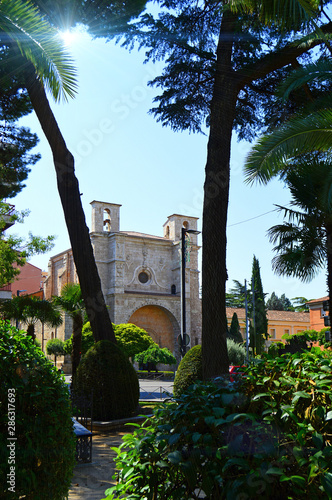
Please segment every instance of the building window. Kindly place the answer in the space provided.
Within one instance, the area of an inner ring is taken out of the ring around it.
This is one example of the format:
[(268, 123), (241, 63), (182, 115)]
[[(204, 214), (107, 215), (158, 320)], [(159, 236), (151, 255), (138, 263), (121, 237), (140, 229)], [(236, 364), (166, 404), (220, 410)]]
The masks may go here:
[(290, 330), (289, 329), (285, 329), (284, 331), (284, 335), (285, 334), (289, 335), (290, 334)]
[(176, 286), (174, 283), (171, 287), (171, 293), (172, 295), (176, 295)]
[(138, 276), (138, 281), (139, 279), (140, 283), (145, 284), (149, 281), (149, 277), (147, 273), (145, 271), (141, 271), (143, 272), (140, 272)]
[(270, 338), (272, 339), (276, 339), (276, 329), (272, 328), (271, 330), (270, 328)]

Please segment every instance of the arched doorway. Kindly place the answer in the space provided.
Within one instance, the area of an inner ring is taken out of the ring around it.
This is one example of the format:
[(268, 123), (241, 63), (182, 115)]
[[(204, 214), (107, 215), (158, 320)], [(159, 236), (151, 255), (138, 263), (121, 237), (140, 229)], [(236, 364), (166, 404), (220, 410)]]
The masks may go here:
[(162, 307), (153, 305), (148, 305), (140, 308), (133, 313), (129, 319), (129, 323), (132, 323), (141, 328), (147, 331), (154, 341), (161, 347), (167, 347), (174, 354), (175, 338), (179, 333), (179, 327), (177, 321), (171, 313)]

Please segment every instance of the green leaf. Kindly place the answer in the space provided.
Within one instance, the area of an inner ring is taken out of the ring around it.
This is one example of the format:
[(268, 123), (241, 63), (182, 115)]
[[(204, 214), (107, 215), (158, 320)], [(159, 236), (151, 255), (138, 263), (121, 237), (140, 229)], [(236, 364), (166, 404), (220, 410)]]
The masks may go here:
[(173, 451), (175, 452), (171, 452), (168, 456), (168, 460), (173, 464), (176, 465), (182, 462), (182, 455), (180, 451)]
[(172, 445), (173, 445), (180, 439), (181, 435), (182, 434), (177, 433), (173, 433), (175, 434), (170, 435), (168, 439), (169, 444)]
[(273, 467), (269, 468), (266, 472), (266, 474), (273, 475), (281, 475), (283, 474), (283, 470), (279, 468), (275, 467)]
[(196, 432), (192, 435), (192, 441), (195, 443), (197, 443), (201, 437), (202, 435), (200, 433)]
[(325, 491), (329, 497), (330, 498), (332, 498), (332, 474), (328, 472), (326, 472), (321, 478), (321, 483)]

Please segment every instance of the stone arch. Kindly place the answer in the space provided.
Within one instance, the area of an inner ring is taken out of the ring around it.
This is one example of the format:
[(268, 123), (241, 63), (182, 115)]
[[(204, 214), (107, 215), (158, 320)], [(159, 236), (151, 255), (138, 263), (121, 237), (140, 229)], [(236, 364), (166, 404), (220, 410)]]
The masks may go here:
[(177, 344), (177, 338), (180, 333), (180, 327), (176, 319), (172, 313), (164, 307), (157, 305), (150, 304), (137, 308), (131, 315), (128, 322), (146, 330), (155, 342), (161, 347), (167, 347), (176, 357), (178, 353)]

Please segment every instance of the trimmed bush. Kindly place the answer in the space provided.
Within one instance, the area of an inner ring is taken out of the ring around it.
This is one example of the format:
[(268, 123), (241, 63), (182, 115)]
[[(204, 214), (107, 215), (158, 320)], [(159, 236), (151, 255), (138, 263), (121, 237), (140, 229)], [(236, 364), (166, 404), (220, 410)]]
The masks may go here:
[(93, 391), (93, 419), (105, 421), (131, 416), (138, 406), (139, 396), (139, 384), (137, 375), (131, 363), (121, 349), (115, 344), (105, 339), (94, 344), (82, 358), (73, 381), (73, 388), (75, 392), (82, 392), (89, 396)]
[[(180, 363), (175, 377), (173, 391), (176, 397), (180, 396), (190, 385), (203, 378), (202, 369), (202, 360), (201, 345), (198, 345), (191, 348), (186, 354)], [(239, 344), (231, 339), (227, 339), (227, 346), (230, 365), (239, 366), (244, 364), (246, 353), (245, 347)]]
[[(51, 363), (29, 337), (6, 322), (0, 321), (0, 447), (0, 498), (8, 500), (23, 498), (27, 500), (61, 500), (67, 496), (75, 463), (75, 439), (71, 417), (71, 410), (68, 390), (62, 378)], [(16, 441), (11, 441), (10, 437), (15, 437)], [(12, 485), (9, 481), (12, 476)]]
[(185, 355), (181, 361), (177, 370), (174, 381), (173, 392), (175, 397), (179, 397), (187, 388), (198, 380), (202, 380), (202, 354), (201, 345), (196, 345), (189, 350)]
[(60, 356), (65, 354), (65, 350), (64, 347), (65, 343), (60, 339), (59, 338), (55, 338), (49, 340), (46, 345), (46, 351), (48, 355)]

